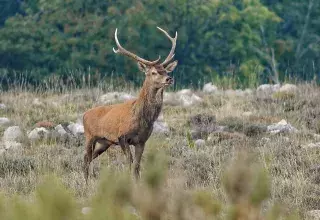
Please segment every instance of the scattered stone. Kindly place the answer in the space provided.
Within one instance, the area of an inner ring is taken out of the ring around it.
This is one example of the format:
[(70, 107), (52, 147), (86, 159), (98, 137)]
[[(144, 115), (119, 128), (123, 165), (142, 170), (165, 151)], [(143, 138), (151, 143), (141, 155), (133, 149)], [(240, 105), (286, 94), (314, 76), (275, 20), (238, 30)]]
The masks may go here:
[(70, 123), (67, 127), (71, 132), (72, 134), (76, 136), (80, 136), (84, 134), (84, 129), (83, 125), (76, 123)]
[(4, 117), (0, 117), (0, 127), (4, 128), (10, 126), (11, 124), (11, 123), (10, 119)]
[(263, 84), (258, 87), (256, 91), (258, 99), (259, 98), (270, 98), (274, 92), (275, 92), (279, 91), (280, 87), (280, 84), (270, 85), (272, 84)]
[(203, 101), (200, 97), (194, 94), (190, 95), (192, 96), (186, 95), (180, 95), (178, 99), (178, 100), (184, 108), (185, 107), (189, 107), (194, 105), (199, 104)]
[(176, 96), (176, 99), (180, 105), (184, 107), (189, 107), (198, 104), (200, 104), (203, 100), (202, 98), (196, 95), (189, 89), (185, 89), (178, 91), (175, 96)]
[(307, 212), (308, 219), (316, 220), (320, 220), (320, 210), (312, 210)]
[(248, 88), (243, 91), (245, 95), (252, 95), (253, 94), (253, 90)]
[(160, 113), (157, 119), (157, 121), (164, 121), (164, 117), (162, 113)]
[(248, 112), (244, 112), (242, 115), (242, 116), (247, 117), (249, 117), (253, 115), (253, 113), (249, 111)]
[(44, 103), (39, 100), (39, 98), (35, 98), (32, 102), (32, 105), (39, 107), (43, 107), (46, 105)]
[(18, 142), (23, 140), (25, 136), (24, 135), (24, 134), (20, 128), (19, 126), (10, 126), (12, 127), (8, 127), (5, 131), (3, 135), (3, 141), (16, 141)]
[(179, 105), (184, 107), (188, 107), (199, 104), (203, 102), (203, 99), (195, 94), (189, 89), (184, 89), (175, 93), (169, 92), (164, 93), (164, 101), (163, 99), (164, 104), (168, 105), (175, 106)]
[(290, 93), (294, 93), (298, 92), (298, 87), (296, 85), (292, 84), (285, 84), (278, 90), (281, 92)]
[(163, 134), (168, 135), (170, 131), (170, 129), (167, 123), (162, 121), (155, 121), (153, 127), (153, 133), (158, 134)]
[(90, 207), (83, 207), (81, 211), (83, 215), (87, 215), (91, 212), (92, 208)]
[(203, 87), (203, 92), (206, 93), (212, 93), (210, 94), (218, 92), (218, 88), (210, 82), (211, 83), (206, 83)]
[(320, 142), (316, 142), (318, 143), (312, 143), (301, 146), (306, 149), (320, 149)]
[(320, 140), (320, 134), (313, 134), (313, 136), (316, 140)]
[(53, 122), (47, 121), (41, 121), (36, 123), (36, 127), (53, 128), (55, 125)]
[(68, 134), (67, 132), (61, 124), (60, 124), (55, 127), (55, 131), (56, 131), (60, 140), (66, 140), (68, 138)]
[(4, 110), (5, 108), (6, 110), (7, 106), (5, 104), (1, 103), (0, 104), (0, 109)]
[(4, 155), (6, 151), (6, 149), (0, 149), (0, 156)]
[(45, 128), (43, 127), (38, 127), (40, 128), (36, 128), (31, 131), (28, 135), (29, 140), (34, 142), (37, 141), (44, 139), (48, 139), (51, 138), (51, 132)]
[(176, 93), (170, 92), (164, 92), (163, 101), (164, 104), (166, 105), (175, 106), (179, 105), (179, 104), (176, 99), (175, 94)]
[(122, 102), (133, 99), (136, 97), (132, 95), (124, 92), (110, 92), (103, 95), (99, 98), (99, 102), (103, 104), (110, 104), (118, 102)]
[(292, 124), (287, 123), (287, 121), (283, 119), (279, 122), (278, 123), (267, 126), (267, 131), (271, 133), (271, 134), (286, 133), (291, 133), (299, 131), (291, 125)]
[(12, 150), (16, 151), (22, 148), (22, 144), (18, 142), (14, 141), (5, 141), (4, 144), (4, 149), (7, 150)]
[(181, 95), (186, 95), (191, 96), (193, 93), (191, 89), (183, 89), (181, 90), (177, 92), (176, 91), (176, 95), (180, 96)]
[(204, 145), (206, 144), (205, 140), (201, 139), (198, 139), (194, 142), (195, 146), (200, 147), (206, 146)]

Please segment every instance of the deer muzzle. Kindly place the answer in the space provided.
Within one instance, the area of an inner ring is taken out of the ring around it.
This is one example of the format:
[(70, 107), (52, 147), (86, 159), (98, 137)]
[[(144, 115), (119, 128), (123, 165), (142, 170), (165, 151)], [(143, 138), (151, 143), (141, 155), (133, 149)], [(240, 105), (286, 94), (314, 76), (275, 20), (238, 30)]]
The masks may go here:
[(165, 84), (168, 85), (172, 85), (174, 83), (174, 79), (172, 77), (168, 76), (165, 81), (166, 81)]

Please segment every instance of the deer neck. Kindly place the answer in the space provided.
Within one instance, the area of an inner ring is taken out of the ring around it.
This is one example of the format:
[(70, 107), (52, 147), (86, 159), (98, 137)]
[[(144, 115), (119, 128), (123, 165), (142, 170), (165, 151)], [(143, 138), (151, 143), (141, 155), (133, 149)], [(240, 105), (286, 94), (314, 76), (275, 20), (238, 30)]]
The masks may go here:
[(149, 83), (146, 79), (140, 91), (138, 98), (135, 105), (135, 113), (138, 119), (141, 120), (149, 125), (153, 125), (154, 121), (157, 120), (158, 117), (161, 111), (163, 102), (163, 88), (156, 88), (152, 86), (150, 82)]

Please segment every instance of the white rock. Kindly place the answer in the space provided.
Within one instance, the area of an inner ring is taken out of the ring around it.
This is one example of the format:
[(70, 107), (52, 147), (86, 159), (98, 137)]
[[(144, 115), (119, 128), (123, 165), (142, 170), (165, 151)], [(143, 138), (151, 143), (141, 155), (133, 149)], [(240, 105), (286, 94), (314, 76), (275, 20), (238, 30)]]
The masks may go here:
[(158, 134), (168, 134), (170, 131), (168, 124), (166, 122), (156, 121), (155, 120), (153, 127), (153, 133)]
[(109, 104), (117, 102), (122, 102), (133, 99), (136, 97), (132, 95), (124, 92), (110, 92), (103, 95), (99, 98), (99, 102), (105, 104)]
[(206, 146), (204, 145), (206, 144), (205, 140), (201, 139), (198, 139), (194, 142), (195, 146), (200, 147)]
[(320, 220), (320, 210), (312, 210), (307, 212), (308, 219), (316, 220)]
[(244, 112), (242, 115), (245, 117), (249, 117), (253, 115), (253, 113), (249, 111), (248, 112)]
[(176, 94), (172, 92), (164, 92), (163, 101), (164, 104), (167, 105), (175, 106), (179, 105), (178, 101), (176, 100), (176, 96), (175, 96)]
[(6, 153), (7, 152), (11, 153), (9, 154), (15, 153), (19, 153), (23, 146), (21, 143), (14, 141), (5, 141), (0, 143), (0, 155), (2, 155)]
[(55, 130), (58, 134), (60, 138), (64, 139), (68, 137), (68, 133), (67, 132), (60, 123), (59, 126), (58, 124), (55, 128)]
[(184, 89), (182, 90), (181, 90), (176, 93), (168, 92), (164, 93), (164, 101), (163, 99), (164, 104), (174, 106), (180, 105), (184, 107), (188, 107), (199, 104), (199, 103), (203, 102), (203, 99), (200, 97), (196, 95), (189, 89)]
[(210, 82), (211, 83), (206, 83), (203, 87), (203, 92), (206, 93), (216, 93), (218, 90), (218, 88)]
[(292, 84), (285, 84), (278, 90), (281, 92), (292, 93), (296, 93), (298, 91), (298, 87), (296, 85)]
[(15, 150), (15, 151), (20, 149), (22, 148), (22, 144), (18, 142), (14, 141), (5, 141), (4, 144), (5, 150)]
[(185, 94), (181, 94), (183, 95), (179, 95), (177, 99), (179, 101), (180, 105), (182, 105), (184, 107), (188, 107), (196, 105), (201, 103), (203, 100), (202, 98), (194, 94), (189, 95)]
[(318, 140), (320, 140), (320, 135), (318, 134), (313, 134), (313, 137)]
[(10, 125), (11, 123), (10, 119), (4, 117), (0, 117), (0, 127), (6, 127)]
[(279, 91), (280, 87), (280, 84), (270, 85), (272, 84), (265, 84), (261, 85), (257, 88), (256, 93), (257, 91), (257, 96), (260, 98), (266, 98), (271, 97), (271, 95), (275, 92)]
[(303, 148), (308, 149), (320, 149), (320, 142), (316, 142), (318, 143), (312, 143), (304, 145), (303, 144)]
[(229, 96), (233, 96), (244, 97), (246, 94), (243, 90), (239, 89), (235, 90), (229, 89), (225, 91), (224, 90), (225, 95)]
[(43, 139), (47, 139), (51, 137), (51, 132), (45, 128), (44, 127), (34, 128), (31, 132), (29, 132), (28, 136), (29, 140), (33, 141), (37, 141)]
[(175, 95), (179, 95), (177, 96), (182, 95), (186, 95), (191, 96), (193, 93), (191, 89), (183, 89), (181, 90), (175, 93), (177, 94)]
[(92, 209), (91, 207), (83, 207), (81, 211), (83, 215), (86, 215), (90, 213)]
[(162, 113), (158, 116), (157, 121), (162, 122), (164, 121), (164, 117)]
[(279, 122), (275, 124), (270, 125), (267, 127), (267, 131), (273, 134), (284, 133), (291, 133), (299, 131), (291, 125), (292, 124), (287, 123), (287, 121), (283, 119)]
[(253, 94), (253, 90), (248, 88), (243, 91), (245, 95), (252, 95)]
[(4, 155), (6, 153), (6, 149), (0, 149), (0, 156)]
[(6, 109), (7, 107), (5, 104), (1, 103), (0, 104), (0, 109)]
[(22, 141), (20, 140), (24, 139), (24, 134), (20, 128), (19, 126), (10, 126), (12, 127), (8, 127), (5, 131), (3, 135), (3, 141)]
[(44, 105), (45, 104), (38, 99), (40, 98), (36, 98), (32, 101), (32, 105), (40, 107), (43, 107)]
[(84, 129), (83, 125), (76, 123), (72, 123), (67, 126), (67, 127), (71, 132), (73, 135), (78, 136), (84, 134)]

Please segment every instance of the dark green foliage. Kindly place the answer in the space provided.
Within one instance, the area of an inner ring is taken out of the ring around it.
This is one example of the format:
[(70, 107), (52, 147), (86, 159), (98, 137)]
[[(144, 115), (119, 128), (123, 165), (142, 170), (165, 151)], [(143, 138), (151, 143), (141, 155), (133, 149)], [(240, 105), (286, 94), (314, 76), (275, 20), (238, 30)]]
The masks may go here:
[[(276, 82), (292, 78), (309, 79), (316, 79), (319, 73), (320, 51), (319, 45), (320, 37), (319, 1), (315, 0), (302, 1), (238, 0), (217, 1), (203, 0), (146, 0), (114, 1), (78, 0), (62, 1), (43, 0), (11, 1), (5, 0), (1, 9), (0, 25), (6, 21), (0, 30), (0, 68), (8, 68), (10, 74), (5, 77), (12, 80), (15, 71), (34, 71), (28, 75), (27, 81), (36, 84), (52, 75), (62, 75), (62, 83), (67, 83), (70, 70), (83, 70), (91, 74), (90, 79), (96, 83), (104, 76), (128, 80), (136, 83), (141, 81), (143, 74), (137, 74), (138, 70), (134, 62), (113, 53), (115, 28), (119, 28), (119, 39), (125, 47), (148, 59), (153, 59), (160, 55), (165, 56), (169, 53), (170, 42), (154, 27), (159, 26), (167, 30), (173, 35), (174, 31), (178, 32), (178, 43), (175, 57), (179, 62), (178, 69), (174, 74), (177, 83), (198, 85), (205, 81), (218, 80), (222, 82), (227, 81), (233, 85), (254, 86), (259, 83), (271, 80)], [(75, 73), (76, 83), (80, 84), (81, 78)]]
[(152, 60), (160, 54), (164, 57), (169, 53), (170, 42), (155, 27), (160, 26), (167, 30), (173, 35), (175, 30), (179, 32), (179, 38), (176, 53), (176, 58), (179, 62), (179, 68), (175, 74), (176, 81), (180, 83), (197, 83), (201, 80), (210, 80), (214, 77), (220, 75), (237, 76), (238, 81), (249, 81), (255, 73), (255, 67), (261, 65), (254, 52), (247, 48), (251, 45), (261, 46), (262, 41), (259, 31), (260, 25), (279, 22), (279, 18), (258, 1), (219, 1), (197, 0), (187, 1), (183, 0), (165, 1), (156, 0), (148, 1), (127, 1), (123, 2), (107, 1), (86, 1), (82, 0), (62, 1), (43, 1), (35, 0), (26, 2), (22, 7), (26, 15), (17, 15), (6, 20), (6, 24), (0, 31), (0, 68), (7, 68), (20, 71), (34, 69), (39, 72), (31, 78), (39, 80), (51, 73), (60, 74), (66, 73), (68, 69), (91, 69), (92, 78), (100, 78), (101, 74), (116, 77), (123, 77), (128, 80), (139, 82), (144, 75), (136, 75), (137, 70), (135, 63), (113, 53), (115, 27), (119, 28), (119, 38), (124, 46), (142, 56)]

